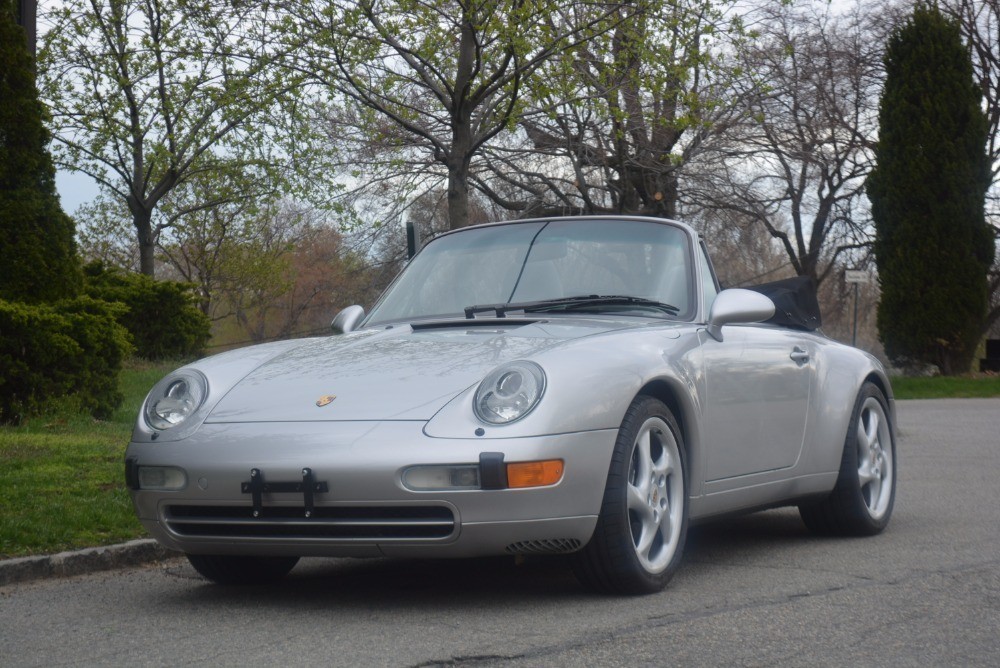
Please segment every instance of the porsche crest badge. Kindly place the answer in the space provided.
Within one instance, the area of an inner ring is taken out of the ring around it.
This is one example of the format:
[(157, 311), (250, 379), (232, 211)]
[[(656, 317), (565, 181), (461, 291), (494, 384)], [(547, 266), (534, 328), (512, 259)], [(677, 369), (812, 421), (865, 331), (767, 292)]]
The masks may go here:
[(323, 407), (328, 405), (336, 399), (336, 395), (324, 395), (315, 402), (317, 407)]

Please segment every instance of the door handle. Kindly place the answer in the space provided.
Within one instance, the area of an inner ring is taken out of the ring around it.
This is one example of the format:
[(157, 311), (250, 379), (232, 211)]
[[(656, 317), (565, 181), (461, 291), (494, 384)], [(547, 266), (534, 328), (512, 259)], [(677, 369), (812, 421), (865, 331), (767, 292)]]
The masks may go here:
[(797, 364), (802, 365), (808, 362), (810, 357), (808, 352), (799, 346), (795, 346), (789, 356), (792, 360), (796, 362)]

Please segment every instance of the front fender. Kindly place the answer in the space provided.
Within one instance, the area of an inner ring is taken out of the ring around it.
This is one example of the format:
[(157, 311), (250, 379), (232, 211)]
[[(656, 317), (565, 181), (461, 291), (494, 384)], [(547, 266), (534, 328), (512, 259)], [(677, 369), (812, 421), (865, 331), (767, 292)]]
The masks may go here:
[(805, 471), (818, 473), (839, 471), (844, 445), (855, 403), (863, 385), (869, 379), (878, 379), (885, 391), (894, 437), (895, 433), (895, 405), (890, 382), (884, 367), (877, 359), (862, 351), (827, 340), (819, 340), (818, 345), (818, 365), (816, 371), (816, 397), (812, 409), (812, 424), (807, 426), (808, 447), (803, 450), (812, 460), (803, 463)]
[(182, 440), (192, 435), (201, 425), (221, 399), (243, 378), (261, 365), (288, 350), (308, 343), (312, 339), (295, 339), (275, 342), (229, 351), (205, 358), (179, 368), (174, 371), (195, 370), (203, 374), (208, 382), (208, 394), (202, 407), (182, 426), (172, 430), (156, 433), (146, 423), (144, 417), (147, 397), (139, 411), (132, 435), (132, 442), (166, 442)]
[(693, 336), (678, 336), (677, 331), (651, 328), (647, 330), (613, 333), (580, 340), (572, 345), (546, 351), (531, 358), (545, 370), (546, 389), (538, 405), (530, 414), (518, 421), (507, 425), (493, 425), (480, 422), (473, 411), (473, 400), (478, 384), (467, 388), (441, 409), (425, 426), (425, 434), (435, 438), (514, 438), (619, 428), (627, 408), (644, 387), (659, 380), (676, 388), (695, 387), (687, 361), (687, 352), (698, 343)]

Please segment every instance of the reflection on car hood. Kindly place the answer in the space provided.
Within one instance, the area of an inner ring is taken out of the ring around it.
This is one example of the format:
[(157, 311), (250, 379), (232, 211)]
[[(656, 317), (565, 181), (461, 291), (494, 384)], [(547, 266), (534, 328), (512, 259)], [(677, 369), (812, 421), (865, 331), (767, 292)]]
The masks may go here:
[(427, 420), (461, 391), (479, 382), (491, 369), (507, 361), (526, 358), (571, 340), (633, 326), (629, 323), (576, 319), (502, 324), (412, 328), (406, 325), (315, 340), (290, 350), (264, 363), (240, 382), (216, 405), (207, 422), (327, 421), (332, 420)]

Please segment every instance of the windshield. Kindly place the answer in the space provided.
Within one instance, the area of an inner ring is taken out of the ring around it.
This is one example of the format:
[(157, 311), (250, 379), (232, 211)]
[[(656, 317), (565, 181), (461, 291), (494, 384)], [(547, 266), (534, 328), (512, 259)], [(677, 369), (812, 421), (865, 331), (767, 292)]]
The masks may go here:
[[(639, 297), (640, 301), (606, 300), (599, 310), (647, 315), (690, 317), (693, 302), (688, 237), (682, 229), (664, 223), (626, 220), (557, 220), (470, 228), (432, 240), (413, 260), (372, 311), (367, 324), (430, 317), (466, 317), (466, 309), (476, 305), (518, 304), (583, 296)], [(673, 309), (643, 309), (640, 299), (671, 305)], [(581, 301), (580, 308), (595, 308), (594, 301)]]

